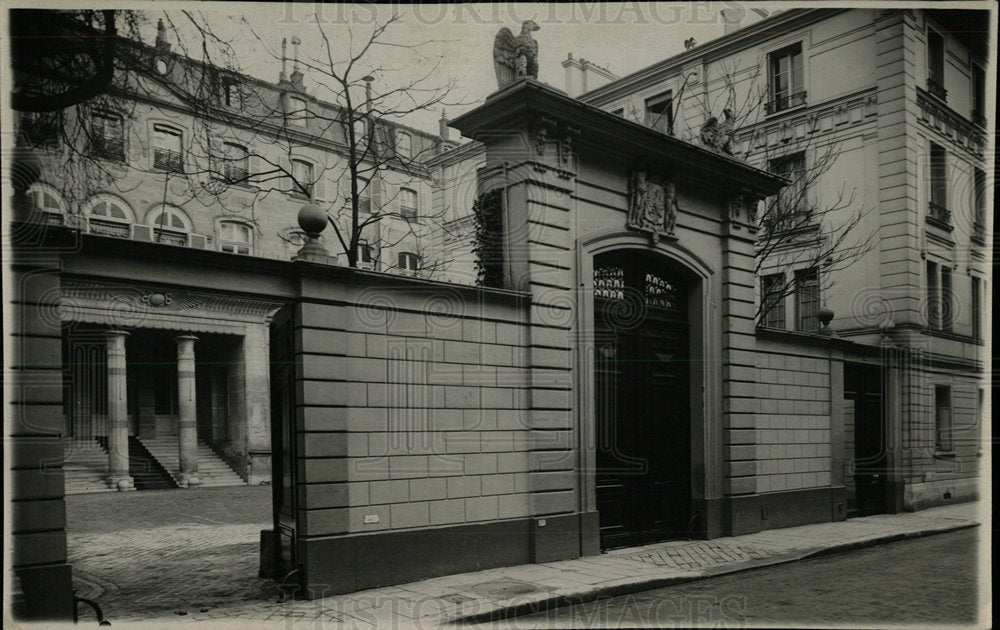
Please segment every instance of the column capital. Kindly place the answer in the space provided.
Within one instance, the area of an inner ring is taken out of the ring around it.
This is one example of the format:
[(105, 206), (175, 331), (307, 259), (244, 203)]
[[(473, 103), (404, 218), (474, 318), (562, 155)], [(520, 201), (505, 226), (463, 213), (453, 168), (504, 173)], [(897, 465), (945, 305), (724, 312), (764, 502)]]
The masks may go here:
[(119, 329), (110, 329), (105, 332), (105, 335), (109, 338), (124, 338), (130, 336), (130, 333), (127, 331)]
[(186, 340), (195, 341), (199, 340), (199, 338), (192, 334), (188, 333), (186, 334), (177, 335), (175, 338), (178, 342)]

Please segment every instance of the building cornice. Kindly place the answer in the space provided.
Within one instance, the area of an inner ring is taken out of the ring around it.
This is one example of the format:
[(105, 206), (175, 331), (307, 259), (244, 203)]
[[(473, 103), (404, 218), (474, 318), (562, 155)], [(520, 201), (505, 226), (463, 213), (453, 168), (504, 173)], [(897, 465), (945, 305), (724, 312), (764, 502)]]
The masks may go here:
[[(478, 140), (505, 134), (518, 134), (522, 147), (516, 156), (523, 160), (558, 138), (561, 152), (574, 151), (593, 151), (604, 155), (658, 162), (691, 181), (717, 189), (723, 179), (732, 188), (747, 188), (762, 196), (774, 195), (788, 181), (781, 177), (757, 168), (731, 156), (715, 152), (609, 113), (532, 79), (522, 79), (489, 96), (483, 105), (455, 119), (451, 124), (466, 136)], [(535, 129), (534, 139), (523, 137), (518, 129)], [(725, 179), (712, 174), (726, 172)]]
[(639, 70), (610, 83), (580, 95), (580, 99), (590, 103), (606, 104), (635, 92), (645, 86), (656, 84), (675, 75), (696, 60), (707, 62), (739, 50), (757, 46), (771, 37), (783, 37), (791, 29), (804, 27), (850, 9), (841, 8), (837, 9), (791, 9), (741, 29)]

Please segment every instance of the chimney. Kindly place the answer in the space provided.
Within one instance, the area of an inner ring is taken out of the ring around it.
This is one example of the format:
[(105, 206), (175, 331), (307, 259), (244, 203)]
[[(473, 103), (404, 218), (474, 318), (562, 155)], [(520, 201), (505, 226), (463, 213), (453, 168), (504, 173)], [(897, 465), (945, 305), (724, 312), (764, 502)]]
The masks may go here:
[(167, 31), (162, 19), (159, 19), (157, 25), (157, 33), (155, 43), (155, 48), (161, 52), (169, 52), (171, 48), (171, 45), (168, 40)]
[(743, 12), (742, 8), (725, 8), (720, 13), (724, 26), (724, 35), (728, 35), (740, 29), (740, 25), (743, 18)]
[(578, 60), (573, 58), (572, 53), (568, 53), (567, 59), (562, 62), (565, 72), (565, 90), (569, 96), (575, 97), (619, 78), (605, 68), (588, 61), (582, 58)]
[(440, 140), (444, 143), (449, 141), (450, 130), (448, 124), (448, 120), (446, 116), (446, 110), (442, 108), (441, 117), (439, 120), (439, 134)]
[(304, 91), (304, 85), (303, 83), (304, 75), (300, 70), (299, 60), (298, 59), (300, 40), (297, 36), (293, 36), (291, 42), (293, 46), (294, 63), (293, 64), (293, 71), (290, 77), (290, 81), (294, 87), (301, 91)]
[(439, 133), (438, 152), (445, 152), (458, 146), (459, 144), (450, 140), (450, 130), (446, 114), (446, 110), (442, 108), (441, 117), (439, 120)]

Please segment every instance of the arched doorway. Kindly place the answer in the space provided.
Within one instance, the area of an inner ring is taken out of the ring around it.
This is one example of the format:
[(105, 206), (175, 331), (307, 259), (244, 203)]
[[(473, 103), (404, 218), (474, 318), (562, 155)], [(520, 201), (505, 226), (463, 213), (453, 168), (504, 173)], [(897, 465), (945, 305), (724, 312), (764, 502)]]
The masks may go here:
[(685, 269), (659, 256), (637, 250), (617, 250), (594, 257), (596, 456), (596, 500), (600, 518), (601, 546), (607, 548), (639, 545), (689, 535), (691, 513), (691, 359), (689, 327), (689, 295), (693, 280)]

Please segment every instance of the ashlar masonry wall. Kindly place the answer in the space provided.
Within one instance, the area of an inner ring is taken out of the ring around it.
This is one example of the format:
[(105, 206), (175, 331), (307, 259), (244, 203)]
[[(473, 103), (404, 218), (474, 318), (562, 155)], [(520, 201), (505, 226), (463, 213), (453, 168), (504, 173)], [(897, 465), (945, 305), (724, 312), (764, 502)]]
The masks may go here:
[[(529, 451), (540, 443), (528, 424), (527, 304), (523, 293), (478, 289), (299, 262), (303, 276), (301, 301), (294, 308), (294, 350), (297, 387), (298, 529), (299, 558), (305, 558), (305, 582), (313, 596), (351, 591), (435, 575), (531, 561)], [(546, 431), (550, 449), (569, 450), (568, 432)]]

